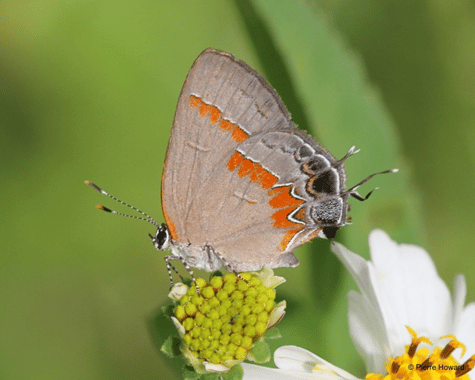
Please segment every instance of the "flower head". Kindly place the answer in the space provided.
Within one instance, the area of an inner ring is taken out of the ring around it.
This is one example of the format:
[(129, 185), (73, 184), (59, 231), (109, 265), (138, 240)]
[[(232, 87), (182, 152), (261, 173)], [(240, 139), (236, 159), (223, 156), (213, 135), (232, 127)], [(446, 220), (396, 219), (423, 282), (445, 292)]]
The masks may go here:
[(415, 245), (397, 244), (382, 230), (374, 230), (369, 237), (371, 260), (367, 261), (360, 256), (351, 252), (342, 245), (335, 242), (333, 250), (349, 271), (357, 283), (360, 292), (353, 291), (349, 293), (348, 319), (350, 334), (360, 354), (365, 361), (367, 370), (371, 372), (384, 372), (388, 357), (393, 357), (401, 354), (408, 342), (407, 325), (420, 335), (428, 338), (437, 346), (445, 344), (438, 339), (451, 334), (462, 340), (467, 345), (467, 352), (460, 360), (467, 360), (470, 352), (475, 353), (475, 304), (471, 304), (464, 308), (466, 285), (463, 275), (456, 276), (453, 302), (447, 286), (439, 276), (431, 258), (425, 250)]
[[(427, 252), (421, 248), (413, 245), (397, 244), (383, 231), (375, 230), (369, 235), (371, 260), (367, 261), (338, 243), (333, 243), (333, 250), (347, 268), (358, 285), (360, 292), (353, 291), (349, 293), (348, 321), (351, 337), (364, 361), (368, 372), (366, 379), (370, 380), (382, 378), (393, 379), (461, 379), (469, 377), (475, 362), (475, 338), (475, 302), (464, 307), (466, 291), (465, 279), (462, 275), (456, 276), (453, 301), (446, 285), (438, 275), (434, 264)], [(357, 379), (352, 375), (334, 366), (315, 355), (301, 348), (293, 346), (285, 346), (276, 350), (274, 357), (278, 369), (265, 369), (245, 364), (245, 378), (264, 380), (269, 376), (276, 380), (284, 373), (286, 379), (308, 378)]]
[(262, 345), (266, 345), (262, 340), (264, 333), (281, 319), (285, 313), (285, 301), (275, 304), (276, 293), (274, 288), (286, 280), (273, 275), (273, 270), (264, 269), (255, 273), (241, 273), (239, 277), (232, 273), (212, 277), (209, 282), (201, 278), (197, 279), (197, 287), (193, 286), (189, 287), (181, 283), (175, 284), (168, 296), (176, 302), (172, 319), (182, 340), (180, 345), (180, 349), (187, 362), (197, 373), (218, 372), (226, 372), (247, 358), (255, 361), (262, 362), (270, 359), (270, 352), (264, 357), (254, 352), (257, 346), (262, 353)]

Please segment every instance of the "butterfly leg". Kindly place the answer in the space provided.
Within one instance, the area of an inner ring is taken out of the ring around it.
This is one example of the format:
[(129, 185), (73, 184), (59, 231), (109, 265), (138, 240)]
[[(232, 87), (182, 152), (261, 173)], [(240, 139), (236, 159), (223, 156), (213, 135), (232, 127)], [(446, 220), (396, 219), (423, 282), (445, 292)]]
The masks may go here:
[(180, 257), (180, 259), (182, 262), (185, 268), (189, 273), (191, 276), (192, 280), (195, 285), (198, 294), (199, 292), (200, 294), (200, 289), (197, 284), (196, 280), (194, 276), (194, 272), (193, 271), (187, 262), (187, 261), (184, 260), (184, 258)]
[(181, 258), (177, 256), (173, 256), (169, 255), (171, 256), (165, 256), (164, 258), (166, 262), (167, 270), (169, 275), (170, 283), (170, 287), (171, 289), (174, 283), (173, 281), (172, 270), (179, 276), (182, 281), (184, 281), (183, 277), (181, 275), (177, 270), (171, 263), (170, 260), (178, 260)]
[(189, 273), (191, 276), (192, 280), (196, 287), (198, 292), (200, 292), (200, 290), (198, 286), (197, 285), (193, 270), (191, 268), (187, 262), (183, 257), (179, 256), (178, 256), (168, 255), (170, 256), (165, 256), (164, 258), (166, 262), (167, 270), (169, 275), (170, 283), (170, 289), (172, 288), (174, 283), (173, 281), (172, 270), (176, 273), (177, 273), (183, 283), (184, 280), (180, 273), (177, 270), (171, 263), (170, 261), (173, 260), (180, 260), (183, 264), (185, 268)]
[(207, 251), (208, 255), (212, 254), (216, 256), (226, 268), (229, 272), (233, 272), (238, 278), (246, 282), (246, 283), (250, 283), (248, 281), (241, 276), (232, 266), (226, 259), (226, 258), (216, 251), (210, 246), (206, 246)]

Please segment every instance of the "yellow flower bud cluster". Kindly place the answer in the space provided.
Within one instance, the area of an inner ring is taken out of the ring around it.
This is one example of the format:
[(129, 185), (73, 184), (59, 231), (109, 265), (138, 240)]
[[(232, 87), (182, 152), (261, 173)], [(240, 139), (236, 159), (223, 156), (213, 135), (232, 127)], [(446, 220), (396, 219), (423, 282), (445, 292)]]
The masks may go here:
[(238, 360), (244, 358), (257, 340), (263, 335), (267, 328), (270, 313), (274, 307), (275, 290), (265, 287), (259, 278), (249, 273), (239, 274), (246, 280), (239, 279), (233, 272), (225, 275), (213, 277), (209, 282), (201, 278), (197, 279), (197, 284), (200, 290), (199, 294), (193, 285), (180, 300), (175, 310), (175, 315), (186, 331), (183, 340), (194, 356), (201, 360), (216, 364), (221, 364), (229, 360)]

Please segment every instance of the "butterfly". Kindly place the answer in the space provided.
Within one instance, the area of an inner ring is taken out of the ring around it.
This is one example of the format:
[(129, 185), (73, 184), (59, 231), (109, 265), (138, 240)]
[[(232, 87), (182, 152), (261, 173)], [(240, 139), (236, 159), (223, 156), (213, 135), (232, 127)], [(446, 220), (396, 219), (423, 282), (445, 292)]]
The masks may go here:
[(346, 189), (345, 159), (358, 152), (353, 146), (343, 158), (337, 159), (305, 132), (297, 128), (277, 92), (259, 73), (229, 53), (213, 49), (207, 49), (198, 56), (188, 74), (179, 98), (167, 151), (162, 178), (162, 208), (166, 224), (160, 224), (147, 214), (117, 199), (91, 182), (85, 182), (98, 191), (141, 213), (142, 218), (120, 213), (102, 206), (96, 206), (106, 211), (148, 221), (157, 227), (156, 235), (149, 235), (156, 249), (172, 251), (165, 259), (171, 283), (173, 283), (171, 269), (175, 270), (171, 260), (181, 260), (193, 277), (192, 267), (212, 271), (225, 267), (233, 272), (254, 271), (262, 268), (295, 267), (299, 263), (293, 252), (295, 248), (314, 238), (332, 239), (337, 231), (348, 223), (349, 197), (364, 201), (372, 192), (363, 197), (355, 190), (375, 175), (398, 171), (393, 169), (370, 175), (355, 186)]

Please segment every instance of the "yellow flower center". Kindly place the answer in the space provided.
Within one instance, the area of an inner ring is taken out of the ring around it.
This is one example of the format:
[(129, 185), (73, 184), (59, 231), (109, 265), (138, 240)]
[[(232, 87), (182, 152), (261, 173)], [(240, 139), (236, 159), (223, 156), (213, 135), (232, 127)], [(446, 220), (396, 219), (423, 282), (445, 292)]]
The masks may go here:
[(451, 356), (452, 352), (458, 348), (462, 348), (462, 356), (467, 348), (452, 335), (445, 336), (439, 339), (451, 338), (450, 342), (443, 348), (437, 347), (430, 353), (428, 348), (416, 349), (420, 343), (432, 344), (427, 337), (418, 337), (414, 330), (406, 326), (412, 337), (412, 343), (406, 347), (404, 355), (393, 358), (389, 358), (386, 368), (388, 372), (386, 375), (380, 374), (368, 374), (365, 379), (370, 380), (382, 379), (387, 380), (399, 379), (416, 380), (449, 380), (453, 379), (462, 380), (470, 380), (467, 374), (475, 365), (475, 355), (469, 358), (465, 363), (461, 364)]
[(194, 356), (200, 360), (216, 364), (221, 364), (231, 360), (239, 360), (245, 358), (248, 352), (267, 329), (270, 314), (274, 308), (275, 290), (267, 288), (257, 276), (247, 273), (240, 274), (245, 281), (238, 278), (234, 273), (229, 273), (222, 277), (218, 276), (212, 278), (208, 283), (202, 278), (197, 279), (197, 286), (201, 289), (199, 295), (195, 287), (190, 287), (187, 293), (181, 299), (175, 310), (175, 315), (182, 324), (186, 332), (183, 337), (184, 342)]

